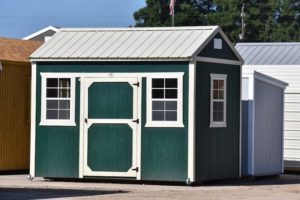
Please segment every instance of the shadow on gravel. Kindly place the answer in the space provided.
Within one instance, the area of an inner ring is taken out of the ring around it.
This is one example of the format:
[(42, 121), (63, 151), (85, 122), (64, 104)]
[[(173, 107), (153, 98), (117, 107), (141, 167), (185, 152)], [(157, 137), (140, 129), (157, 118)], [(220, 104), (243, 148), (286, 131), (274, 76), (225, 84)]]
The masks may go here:
[(0, 200), (25, 200), (46, 199), (57, 198), (84, 197), (101, 195), (118, 194), (123, 193), (127, 193), (126, 191), (118, 190), (107, 190), (103, 191), (97, 190), (76, 190), (54, 189), (39, 189), (7, 188), (0, 188)]
[[(238, 180), (211, 181), (202, 183), (202, 186), (250, 186), (269, 185), (283, 185), (300, 184), (300, 175), (298, 174), (282, 174), (284, 175), (272, 176), (250, 177), (243, 178)], [(200, 184), (196, 184), (193, 186), (200, 186)]]

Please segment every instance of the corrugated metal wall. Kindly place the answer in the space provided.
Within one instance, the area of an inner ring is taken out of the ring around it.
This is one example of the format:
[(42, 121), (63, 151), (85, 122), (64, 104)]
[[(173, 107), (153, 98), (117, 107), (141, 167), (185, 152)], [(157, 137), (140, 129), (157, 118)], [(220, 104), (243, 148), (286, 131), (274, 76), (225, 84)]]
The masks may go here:
[(30, 63), (2, 62), (3, 69), (0, 73), (0, 171), (7, 170), (20, 170), (29, 169), (29, 144), (30, 110)]
[(270, 84), (257, 79), (255, 79), (255, 89), (254, 93), (255, 103), (255, 115), (254, 117), (255, 121), (254, 134), (255, 132), (254, 141), (254, 175), (264, 175), (280, 173), (282, 172), (282, 160), (283, 122), (283, 89), (279, 87)]
[[(275, 78), (285, 82), (289, 84), (285, 91), (284, 126), (284, 161), (296, 161), (300, 164), (300, 83), (299, 79), (300, 73), (300, 69), (298, 65), (290, 66), (265, 65), (249, 66), (245, 65), (243, 68), (243, 72), (250, 70), (255, 70), (259, 72)], [(289, 167), (289, 166), (285, 164), (285, 167)]]

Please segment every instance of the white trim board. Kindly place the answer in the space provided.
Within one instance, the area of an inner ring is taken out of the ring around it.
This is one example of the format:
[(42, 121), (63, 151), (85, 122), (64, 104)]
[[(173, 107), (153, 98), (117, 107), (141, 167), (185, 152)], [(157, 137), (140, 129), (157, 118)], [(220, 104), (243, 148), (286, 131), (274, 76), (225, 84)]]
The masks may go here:
[(243, 63), (244, 62), (234, 60), (222, 59), (217, 58), (201, 57), (196, 57), (195, 60), (201, 62), (217, 63), (221, 64), (236, 65), (242, 65)]
[(27, 36), (21, 39), (24, 40), (29, 40), (41, 34), (43, 34), (43, 33), (48, 31), (51, 30), (55, 32), (58, 32), (59, 29), (53, 26), (50, 26), (46, 27), (38, 31)]
[(31, 71), (31, 116), (30, 141), (30, 177), (33, 178), (35, 177), (35, 155), (36, 129), (36, 87), (36, 63), (33, 62), (32, 64)]
[(188, 178), (190, 182), (195, 182), (195, 150), (196, 152), (195, 145), (195, 130), (195, 111), (196, 105), (195, 107), (196, 91), (196, 63), (194, 62), (190, 62), (189, 67), (189, 92), (188, 113), (189, 118), (188, 123)]

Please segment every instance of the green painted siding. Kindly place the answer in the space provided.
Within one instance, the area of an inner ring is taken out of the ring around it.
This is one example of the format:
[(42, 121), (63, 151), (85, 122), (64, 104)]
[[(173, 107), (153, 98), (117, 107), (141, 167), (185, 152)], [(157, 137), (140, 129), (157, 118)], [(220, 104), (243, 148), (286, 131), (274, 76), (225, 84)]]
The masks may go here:
[[(79, 164), (79, 126), (73, 127), (62, 127), (40, 126), (39, 125), (41, 117), (40, 111), (41, 105), (41, 78), (38, 74), (37, 79), (37, 88), (36, 117), (36, 160), (36, 176), (39, 177), (78, 177)], [(79, 104), (80, 94), (78, 91), (76, 94), (76, 114), (75, 121), (78, 126), (79, 123)], [(80, 83), (77, 78), (76, 83), (76, 90), (79, 91), (80, 89)]]
[(214, 49), (214, 39), (212, 39), (200, 53), (198, 56), (205, 57), (215, 58), (231, 60), (238, 60), (237, 56), (235, 54), (231, 49), (227, 43), (225, 41), (222, 36), (218, 33), (214, 38), (217, 38), (222, 39), (222, 49)]
[[(196, 69), (196, 129), (196, 181), (203, 181), (220, 179), (235, 178), (239, 176), (239, 154), (240, 112), (240, 66), (235, 66), (229, 65), (198, 62)], [(221, 74), (227, 74), (227, 128), (209, 128), (210, 120), (210, 73)]]
[(105, 82), (97, 83), (95, 82), (89, 87), (88, 92), (89, 97), (88, 100), (88, 118), (105, 119), (125, 119), (132, 118), (133, 114), (133, 90), (131, 86), (127, 83), (103, 83)]
[(146, 102), (145, 104), (146, 96), (146, 79), (143, 80), (143, 96), (142, 113), (143, 115), (142, 124), (142, 178), (145, 180), (178, 181), (185, 181), (187, 178), (187, 155), (188, 123), (188, 106), (186, 102), (188, 102), (188, 75), (187, 72), (184, 76), (183, 91), (183, 103), (184, 101), (183, 114), (184, 128), (145, 128), (146, 118)]
[(132, 129), (128, 125), (122, 124), (94, 124), (89, 128), (88, 133), (88, 166), (94, 171), (106, 171), (123, 172), (127, 172), (131, 168), (132, 164)]
[(188, 110), (187, 106), (188, 98), (188, 62), (137, 62), (133, 63), (125, 62), (120, 63), (37, 63), (37, 87), (36, 136), (36, 175), (43, 177), (78, 177), (79, 153), (79, 124), (80, 96), (80, 82), (76, 81), (76, 127), (53, 127), (39, 126), (40, 120), (41, 81), (40, 72), (82, 72), (86, 73), (101, 72), (122, 72), (126, 73), (139, 72), (185, 72), (184, 79), (184, 97), (183, 101), (184, 105), (183, 116), (185, 128), (145, 128), (146, 104), (146, 94), (145, 90), (146, 86), (145, 80), (143, 81), (142, 108), (142, 165), (141, 171), (143, 180), (181, 181), (185, 181), (187, 177), (187, 165), (188, 117)]

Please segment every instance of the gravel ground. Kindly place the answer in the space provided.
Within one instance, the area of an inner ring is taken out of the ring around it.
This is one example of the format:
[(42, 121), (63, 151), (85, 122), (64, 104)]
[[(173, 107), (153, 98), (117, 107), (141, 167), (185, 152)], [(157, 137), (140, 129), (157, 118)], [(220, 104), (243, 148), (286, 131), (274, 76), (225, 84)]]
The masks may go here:
[(185, 199), (210, 199), (214, 200), (218, 199), (233, 200), (247, 199), (280, 200), (300, 200), (300, 175), (283, 175), (279, 177), (266, 177), (253, 180), (247, 180), (220, 182), (209, 183), (202, 186), (166, 185), (155, 185), (136, 183), (115, 183), (93, 182), (77, 182), (51, 181), (38, 178), (31, 181), (24, 175), (4, 175), (0, 177), (0, 199), (11, 200), (15, 199), (22, 200), (45, 199), (97, 199), (112, 200), (116, 199), (129, 200), (149, 200), (164, 199), (168, 200)]

